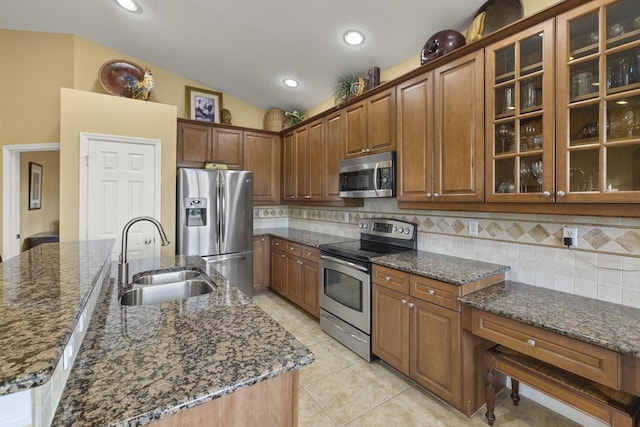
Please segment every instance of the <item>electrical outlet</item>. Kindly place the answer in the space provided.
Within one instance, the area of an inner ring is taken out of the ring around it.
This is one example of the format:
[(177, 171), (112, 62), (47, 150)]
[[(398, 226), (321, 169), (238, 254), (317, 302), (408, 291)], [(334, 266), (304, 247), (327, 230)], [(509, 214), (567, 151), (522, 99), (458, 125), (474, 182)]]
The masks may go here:
[(470, 220), (468, 224), (468, 234), (473, 236), (477, 236), (478, 234), (478, 221), (476, 220)]
[(578, 238), (578, 234), (577, 227), (571, 227), (563, 226), (563, 244), (566, 246), (571, 247), (575, 247), (577, 246)]

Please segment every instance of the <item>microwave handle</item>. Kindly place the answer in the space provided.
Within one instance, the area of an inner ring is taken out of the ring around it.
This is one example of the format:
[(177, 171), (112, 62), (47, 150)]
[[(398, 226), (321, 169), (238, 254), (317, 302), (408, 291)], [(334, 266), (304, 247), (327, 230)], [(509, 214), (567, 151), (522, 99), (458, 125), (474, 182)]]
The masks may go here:
[(374, 175), (373, 173), (374, 179), (374, 189), (376, 196), (380, 195), (378, 193), (379, 188), (378, 187), (378, 178), (379, 168), (379, 164), (380, 163), (376, 162), (374, 170)]

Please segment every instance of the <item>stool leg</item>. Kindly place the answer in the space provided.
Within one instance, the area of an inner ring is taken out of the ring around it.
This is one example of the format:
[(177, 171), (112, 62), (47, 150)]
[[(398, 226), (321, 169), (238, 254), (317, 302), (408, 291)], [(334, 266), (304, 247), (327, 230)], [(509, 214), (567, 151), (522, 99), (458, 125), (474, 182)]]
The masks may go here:
[(486, 393), (487, 411), (485, 415), (489, 426), (493, 426), (494, 422), (496, 418), (494, 413), (495, 407), (495, 375), (493, 369), (489, 369), (487, 372), (486, 389)]
[(512, 398), (513, 404), (514, 406), (518, 406), (520, 400), (519, 393), (519, 381), (512, 378), (511, 377), (512, 391), (512, 392), (510, 396)]

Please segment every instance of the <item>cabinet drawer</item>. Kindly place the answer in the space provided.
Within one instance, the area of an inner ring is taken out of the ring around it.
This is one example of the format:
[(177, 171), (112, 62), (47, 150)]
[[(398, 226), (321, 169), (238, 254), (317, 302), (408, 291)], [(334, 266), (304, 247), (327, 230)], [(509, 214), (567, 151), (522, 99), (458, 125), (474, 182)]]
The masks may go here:
[(459, 286), (449, 284), (421, 276), (411, 275), (411, 282), (410, 295), (416, 298), (442, 306), (456, 311), (460, 311), (460, 306), (457, 299), (459, 294), (460, 289)]
[(372, 281), (374, 283), (405, 294), (409, 294), (409, 274), (393, 269), (373, 264)]
[(287, 241), (279, 238), (272, 237), (271, 240), (271, 245), (272, 249), (276, 250), (280, 250), (284, 251), (286, 249)]
[(307, 246), (301, 245), (300, 247), (301, 253), (301, 257), (307, 260), (318, 263), (319, 261), (319, 251), (318, 249)]
[(472, 317), (472, 333), (477, 335), (581, 376), (619, 390), (619, 355), (615, 352), (513, 320), (473, 308)]
[(300, 256), (301, 254), (301, 245), (296, 243), (293, 243), (289, 241), (285, 241), (285, 249), (283, 249), (287, 254), (296, 256)]

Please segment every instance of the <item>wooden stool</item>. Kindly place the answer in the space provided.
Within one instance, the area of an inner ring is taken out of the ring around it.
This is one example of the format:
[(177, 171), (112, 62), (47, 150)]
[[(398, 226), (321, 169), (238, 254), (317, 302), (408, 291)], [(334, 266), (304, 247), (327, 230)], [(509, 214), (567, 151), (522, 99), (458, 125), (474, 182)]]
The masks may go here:
[(511, 377), (512, 385), (511, 399), (516, 407), (520, 399), (519, 394), (519, 383), (522, 382), (534, 388), (594, 417), (614, 427), (640, 427), (640, 398), (626, 392), (613, 389), (505, 347), (498, 345), (484, 352), (484, 365), (487, 370), (486, 394), (487, 406), (486, 417), (489, 425), (493, 426), (495, 419), (495, 373), (499, 372)]

